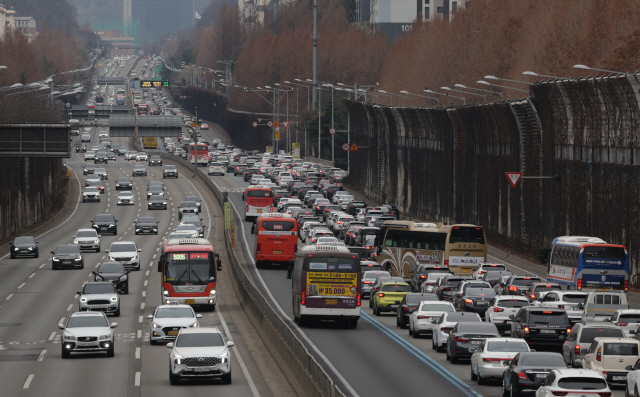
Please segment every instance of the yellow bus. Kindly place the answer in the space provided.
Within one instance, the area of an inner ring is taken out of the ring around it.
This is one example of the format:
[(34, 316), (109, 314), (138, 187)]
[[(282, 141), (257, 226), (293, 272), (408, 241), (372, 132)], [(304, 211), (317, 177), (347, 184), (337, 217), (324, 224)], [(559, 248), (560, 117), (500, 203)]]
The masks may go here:
[(143, 137), (143, 147), (146, 149), (157, 149), (157, 138), (155, 137)]
[(419, 265), (443, 265), (444, 257), (447, 235), (439, 230), (441, 223), (418, 224), (412, 221), (386, 221), (376, 235), (376, 260), (384, 270), (389, 271), (393, 276), (409, 278)]
[(480, 226), (468, 224), (443, 225), (437, 230), (446, 235), (446, 244), (444, 250), (444, 264), (449, 267), (449, 270), (455, 274), (472, 274), (477, 268), (480, 263), (487, 262), (487, 248), (486, 237), (483, 228)]

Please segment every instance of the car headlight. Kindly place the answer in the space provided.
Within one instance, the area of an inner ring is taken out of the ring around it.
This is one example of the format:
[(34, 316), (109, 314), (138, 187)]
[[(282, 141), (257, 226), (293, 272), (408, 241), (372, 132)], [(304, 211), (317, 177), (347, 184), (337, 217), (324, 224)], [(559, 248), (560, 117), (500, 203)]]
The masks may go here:
[(76, 339), (76, 337), (71, 335), (64, 335), (63, 338), (65, 340), (71, 341), (75, 341)]
[(114, 227), (117, 225), (114, 224), (112, 224), (108, 227)]
[(219, 358), (222, 364), (223, 363), (228, 362), (229, 355), (228, 351), (225, 353), (220, 355)]
[(120, 186), (120, 184), (116, 183), (116, 186)]
[(119, 279), (119, 281), (123, 281), (122, 282), (126, 281), (128, 277), (127, 277), (126, 273), (125, 275), (122, 275)]
[(209, 294), (211, 296), (215, 296), (216, 294), (216, 293), (215, 289), (212, 289)]
[(164, 296), (168, 296), (170, 295), (168, 290), (163, 290), (163, 294)]
[(181, 364), (182, 356), (175, 356), (174, 363), (178, 365), (180, 365)]
[(113, 302), (117, 302), (118, 298), (115, 296), (113, 296), (109, 299)]
[(95, 242), (94, 243), (98, 244), (99, 242), (99, 240), (97, 239), (93, 241)]
[(81, 256), (80, 258), (76, 258), (75, 261), (78, 262), (82, 260)]
[(85, 303), (87, 302), (87, 298), (85, 297), (81, 297), (80, 300), (81, 303)]
[(52, 258), (54, 262), (56, 262), (60, 260), (58, 259), (54, 257)]
[(74, 240), (74, 244), (79, 244), (78, 240)]
[(162, 326), (154, 322), (152, 322), (152, 328), (156, 328), (161, 329), (162, 327)]
[(194, 328), (199, 327), (199, 323), (197, 321), (192, 324), (187, 327), (189, 328)]
[(102, 335), (100, 336), (100, 340), (109, 340), (111, 337), (111, 335), (107, 334), (106, 335)]
[(28, 250), (31, 251), (33, 250), (33, 247), (28, 247)]

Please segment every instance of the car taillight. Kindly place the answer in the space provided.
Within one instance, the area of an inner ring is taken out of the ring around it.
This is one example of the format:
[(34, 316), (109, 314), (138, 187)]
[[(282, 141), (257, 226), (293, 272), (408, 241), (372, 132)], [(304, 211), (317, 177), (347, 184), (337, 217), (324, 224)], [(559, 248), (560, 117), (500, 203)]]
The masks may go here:
[(495, 307), (493, 309), (494, 312), (504, 312), (504, 309), (503, 308)]
[(531, 294), (530, 297), (533, 301), (534, 300), (536, 296), (535, 292), (534, 294)]
[(431, 317), (429, 316), (424, 316), (420, 315), (416, 317), (418, 318), (416, 319), (428, 319)]
[(464, 302), (468, 304), (472, 304), (474, 302), (470, 299), (465, 299)]
[(577, 289), (578, 291), (582, 290), (582, 287), (583, 281), (581, 278), (577, 280)]
[(449, 334), (450, 332), (453, 328), (441, 328), (441, 331), (444, 333)]
[(624, 322), (620, 321), (616, 323), (616, 325), (621, 326), (628, 326), (628, 322)]
[(455, 341), (460, 342), (465, 342), (469, 341), (469, 338), (461, 337), (455, 337)]
[(574, 348), (574, 354), (579, 355), (580, 353), (580, 346), (578, 345), (577, 344)]
[(270, 211), (272, 214), (273, 210), (273, 206), (270, 207)]
[(624, 288), (625, 292), (628, 292), (629, 282), (630, 281), (626, 280), (624, 282)]
[(247, 203), (246, 207), (246, 211), (247, 213), (249, 209), (249, 205)]
[(369, 281), (364, 281), (363, 279), (362, 283), (365, 284), (370, 284), (373, 282)]
[(301, 294), (301, 305), (306, 305), (306, 291), (302, 291)]
[(529, 335), (530, 330), (529, 327), (524, 327), (524, 333), (525, 335)]
[(597, 351), (596, 359), (597, 361), (601, 361), (601, 349), (600, 347)]
[(515, 286), (510, 286), (509, 289), (509, 291), (518, 291), (518, 288)]
[(569, 392), (559, 391), (552, 391), (552, 395), (555, 396), (567, 396)]
[(564, 305), (558, 305), (559, 310), (560, 309), (564, 309)]
[(383, 297), (386, 295), (383, 293), (379, 293), (378, 295), (379, 297)]
[(445, 260), (444, 263), (444, 265), (448, 267), (449, 265), (449, 260)]
[(612, 396), (612, 392), (602, 392), (598, 393), (600, 395), (598, 396), (605, 397), (610, 397)]
[(404, 307), (403, 310), (405, 312), (407, 312), (411, 309), (408, 307)]
[(478, 274), (482, 274), (487, 272), (486, 271), (480, 270), (479, 269)]
[(447, 287), (443, 287), (442, 290), (443, 291), (451, 291), (451, 288)]
[(567, 334), (571, 333), (571, 328), (567, 328), (566, 331)]
[(357, 294), (357, 307), (361, 306), (361, 295), (359, 291)]
[(261, 243), (257, 243), (257, 249), (256, 249), (258, 254), (262, 253), (261, 252)]
[(509, 361), (513, 359), (511, 358), (483, 358), (483, 362), (494, 362)]
[(528, 379), (525, 373), (523, 372), (517, 372), (518, 377), (519, 379), (528, 380)]

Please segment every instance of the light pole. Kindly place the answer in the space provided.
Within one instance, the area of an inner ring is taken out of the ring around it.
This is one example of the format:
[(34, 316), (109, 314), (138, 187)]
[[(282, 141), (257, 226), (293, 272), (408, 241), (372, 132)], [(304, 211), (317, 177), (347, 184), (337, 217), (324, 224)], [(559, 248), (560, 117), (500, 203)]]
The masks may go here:
[[(299, 88), (295, 87), (291, 87), (282, 85), (278, 83), (274, 84), (282, 87), (289, 88), (292, 90), (295, 89), (296, 91), (296, 141), (298, 140), (297, 137), (298, 130), (299, 108), (298, 106)], [(287, 135), (289, 138), (289, 128), (287, 124)], [(287, 93), (287, 113), (288, 111), (288, 91)]]
[(466, 98), (464, 97), (457, 96), (441, 93), (437, 92), (427, 89), (426, 89), (422, 91), (427, 92), (433, 94), (439, 95), (461, 99), (463, 100), (463, 104), (466, 105)]
[(316, 97), (319, 93), (317, 90), (317, 44), (318, 40), (317, 27), (317, 0), (314, 0), (313, 7), (313, 35), (312, 39), (313, 47), (313, 61), (312, 69), (313, 103), (313, 109), (315, 109)]
[(405, 94), (409, 95), (413, 95), (418, 97), (431, 99), (437, 101), (437, 104), (439, 107), (440, 103), (440, 99), (436, 97), (432, 97), (423, 95), (421, 95), (410, 93), (404, 90), (402, 90), (399, 92)]
[(398, 97), (411, 99), (412, 103), (412, 106), (415, 106), (415, 98), (413, 98), (408, 96), (398, 95), (400, 94), (389, 93), (384, 90), (378, 90), (378, 92), (391, 95), (393, 96), (397, 96)]
[[(289, 81), (285, 81), (286, 84), (294, 85), (297, 86), (304, 87), (308, 90), (307, 107), (310, 103), (310, 87), (307, 85), (295, 83)], [(299, 79), (295, 79), (295, 81), (302, 81)]]
[(475, 83), (486, 85), (499, 87), (501, 88), (514, 90), (524, 92), (529, 96), (530, 96), (530, 92), (527, 90), (520, 89), (506, 86), (500, 85), (495, 84), (491, 83), (481, 80), (480, 80)]
[(616, 74), (621, 75), (633, 75), (633, 74), (621, 72), (595, 68), (589, 67), (585, 65), (578, 64), (573, 66), (573, 68), (581, 69), (586, 70), (590, 70), (603, 72)]
[(442, 90), (449, 91), (459, 92), (471, 95), (475, 95), (478, 96), (483, 97), (484, 101), (485, 104), (486, 102), (486, 95), (480, 94), (471, 93), (459, 90), (456, 90), (449, 87), (441, 87)]
[(0, 70), (5, 69), (7, 69), (7, 66), (1, 65), (0, 66)]
[[(529, 85), (531, 84), (528, 82), (521, 81), (502, 78), (500, 78), (490, 75), (488, 75), (483, 78), (490, 80), (499, 80), (517, 83)], [(530, 95), (530, 91), (506, 86), (502, 86), (495, 84), (488, 83), (485, 81), (488, 85), (492, 85), (504, 88), (526, 92), (529, 97)], [(482, 83), (478, 82), (478, 83), (483, 84), (485, 83)]]
[(478, 91), (490, 93), (496, 95), (500, 95), (501, 99), (504, 100), (504, 96), (502, 92), (498, 91), (494, 91), (476, 88), (472, 87), (468, 87), (464, 85), (460, 84), (456, 84), (453, 86), (460, 88), (462, 88), (472, 90), (476, 90)]
[(560, 80), (575, 80), (571, 78), (560, 77), (548, 75), (540, 74), (530, 71), (526, 71), (522, 73), (523, 75), (541, 77), (545, 77)]

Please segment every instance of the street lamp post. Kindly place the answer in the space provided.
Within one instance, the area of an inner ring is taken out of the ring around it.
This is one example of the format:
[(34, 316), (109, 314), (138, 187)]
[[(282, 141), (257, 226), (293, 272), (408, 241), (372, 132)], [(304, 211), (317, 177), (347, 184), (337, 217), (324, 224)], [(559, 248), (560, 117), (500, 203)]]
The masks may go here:
[(465, 91), (457, 90), (453, 89), (449, 87), (441, 87), (442, 90), (449, 91), (459, 92), (471, 95), (474, 95), (478, 96), (483, 97), (484, 101), (485, 104), (486, 102), (486, 95), (480, 94), (470, 93)]
[[(308, 96), (307, 105), (308, 107), (310, 103), (310, 87), (307, 85), (294, 83), (287, 81), (285, 81), (285, 83), (294, 85), (299, 86), (306, 87), (308, 92)], [(305, 82), (299, 79), (293, 79), (296, 81), (301, 82)]]
[(386, 94), (403, 98), (407, 98), (412, 100), (412, 106), (415, 106), (415, 98), (410, 97), (402, 95), (391, 93), (389, 93), (384, 90), (378, 90), (379, 93), (383, 93)]
[(440, 95), (444, 96), (451, 97), (463, 100), (463, 104), (466, 105), (466, 98), (464, 97), (457, 96), (441, 93), (437, 92), (427, 89), (424, 90), (424, 92), (427, 92), (433, 94)]
[(510, 87), (491, 83), (481, 80), (480, 80), (475, 83), (486, 85), (499, 87), (501, 88), (514, 90), (524, 92), (529, 96), (530, 96), (530, 91), (517, 88)]
[(526, 71), (522, 73), (523, 75), (541, 77), (545, 77), (560, 80), (573, 80), (575, 79), (562, 77), (548, 75), (540, 74), (530, 71)]
[(411, 95), (412, 95), (423, 98), (431, 99), (437, 101), (437, 105), (439, 106), (440, 105), (440, 101), (439, 98), (422, 95), (415, 94), (408, 92), (404, 90), (402, 90), (399, 92), (404, 94)]
[(504, 96), (502, 92), (498, 91), (494, 91), (476, 88), (472, 87), (468, 87), (464, 85), (460, 84), (456, 84), (453, 86), (460, 88), (462, 88), (472, 90), (476, 90), (478, 91), (490, 93), (496, 95), (500, 95), (501, 99), (504, 100)]
[[(484, 76), (485, 79), (490, 80), (499, 80), (517, 83), (529, 85), (531, 84), (528, 82), (516, 80), (507, 79), (503, 78), (499, 78), (491, 75)], [(487, 83), (488, 85), (492, 85), (504, 88), (526, 92), (529, 97), (530, 95), (530, 91), (506, 86), (502, 86), (495, 84)], [(485, 83), (481, 83), (479, 84), (483, 84)]]
[(621, 75), (631, 75), (633, 74), (621, 72), (595, 68), (589, 67), (585, 65), (579, 64), (573, 66), (573, 68), (581, 69), (586, 70), (590, 70), (603, 72), (616, 74)]

